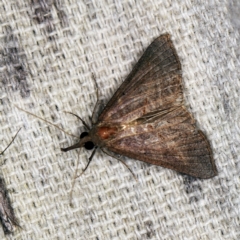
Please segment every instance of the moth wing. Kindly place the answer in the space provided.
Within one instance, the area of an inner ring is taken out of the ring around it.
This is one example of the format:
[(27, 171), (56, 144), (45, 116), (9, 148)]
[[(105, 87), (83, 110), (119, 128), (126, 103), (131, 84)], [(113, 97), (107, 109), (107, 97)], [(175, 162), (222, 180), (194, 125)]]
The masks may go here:
[(182, 86), (181, 65), (172, 42), (169, 34), (165, 34), (154, 40), (146, 50), (129, 75), (112, 97), (105, 107), (103, 111), (99, 116), (98, 121), (111, 122), (129, 122), (141, 116), (150, 112), (157, 111), (179, 105), (181, 105), (183, 96), (182, 91)]
[[(188, 111), (184, 108), (183, 103), (181, 65), (173, 45), (168, 34), (165, 34), (154, 40), (144, 53), (130, 74), (113, 96), (99, 117), (97, 127), (101, 129), (98, 142), (108, 150), (112, 152), (153, 164), (165, 167), (200, 178), (209, 178), (216, 175), (216, 168), (213, 160), (210, 146), (208, 141), (202, 132), (196, 128), (195, 122)], [(108, 136), (114, 135), (110, 138), (103, 135), (104, 129), (100, 126), (108, 126)]]
[(169, 109), (167, 112), (163, 112), (148, 114), (147, 118), (143, 117), (135, 122), (138, 124), (126, 126), (114, 136), (114, 138), (110, 139), (105, 143), (105, 147), (112, 152), (152, 164), (153, 164), (165, 167), (200, 178), (209, 178), (215, 176), (217, 172), (212, 156), (211, 148), (208, 141), (202, 132), (196, 128), (195, 123), (189, 112), (184, 107), (180, 106), (180, 107)]

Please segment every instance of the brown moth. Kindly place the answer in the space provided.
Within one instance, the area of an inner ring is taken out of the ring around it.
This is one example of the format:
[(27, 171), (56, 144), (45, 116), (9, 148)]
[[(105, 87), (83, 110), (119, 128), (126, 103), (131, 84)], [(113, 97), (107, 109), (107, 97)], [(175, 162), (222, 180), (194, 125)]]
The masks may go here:
[[(20, 227), (20, 226), (16, 217), (13, 209), (11, 203), (6, 186), (4, 179), (0, 177), (0, 221), (2, 224), (5, 235), (6, 234), (12, 233), (14, 230), (14, 226), (16, 226)], [(8, 149), (15, 139), (21, 128), (20, 128), (13, 138), (11, 142), (8, 145), (0, 154), (1, 155)]]
[(169, 34), (165, 34), (154, 40), (144, 53), (132, 71), (107, 104), (99, 116), (97, 121), (90, 129), (84, 121), (80, 118), (83, 123), (89, 130), (81, 134), (79, 142), (71, 147), (60, 149), (63, 151), (68, 151), (72, 149), (84, 147), (87, 149), (94, 149), (87, 166), (91, 161), (97, 147), (110, 154), (117, 154), (135, 159), (152, 164), (168, 168), (199, 178), (209, 178), (214, 177), (217, 173), (216, 167), (214, 162), (210, 145), (204, 133), (196, 128), (195, 121), (191, 115), (186, 109), (183, 102), (183, 98), (181, 65)]

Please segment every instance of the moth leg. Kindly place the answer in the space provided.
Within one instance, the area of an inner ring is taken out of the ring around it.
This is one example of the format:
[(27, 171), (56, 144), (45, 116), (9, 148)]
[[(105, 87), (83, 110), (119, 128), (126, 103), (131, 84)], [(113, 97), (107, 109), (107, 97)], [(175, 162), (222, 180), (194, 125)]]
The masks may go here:
[(21, 129), (21, 127), (14, 136), (10, 143), (8, 145), (0, 154), (1, 155), (5, 154), (4, 153), (10, 146), (13, 142), (17, 136), (19, 132)]
[(84, 120), (79, 116), (71, 112), (65, 111), (64, 112), (72, 115), (78, 118), (89, 131), (90, 131), (90, 128)]
[(99, 113), (103, 110), (104, 106), (104, 102), (103, 100), (99, 98), (99, 88), (97, 84), (96, 78), (94, 74), (92, 74), (93, 79), (94, 81), (96, 92), (97, 100), (93, 110), (91, 118), (90, 118), (92, 125), (96, 124), (98, 119)]
[(95, 105), (92, 115), (91, 119), (92, 125), (96, 124), (98, 119), (99, 113), (101, 113), (104, 107), (104, 101), (102, 100), (98, 100)]
[(124, 156), (117, 154), (116, 154), (112, 152), (111, 152), (105, 148), (101, 148), (102, 151), (111, 157), (115, 158), (116, 159), (121, 162), (124, 166), (128, 168), (128, 169), (132, 174), (136, 181), (138, 182), (138, 180), (136, 176), (126, 163), (124, 161), (126, 158)]
[(97, 149), (97, 147), (95, 147), (90, 157), (89, 156), (89, 160), (86, 166), (80, 175), (76, 176), (75, 178), (77, 178), (81, 177), (84, 172), (86, 171), (94, 156)]
[(80, 160), (79, 158), (79, 154), (78, 153), (78, 158), (77, 165), (74, 176), (72, 184), (72, 187), (70, 193), (70, 205), (72, 205), (72, 194), (75, 183), (77, 178), (81, 177), (83, 174), (87, 169), (94, 156), (97, 149), (97, 147), (95, 147), (90, 157), (89, 156), (89, 160), (86, 166), (80, 175), (77, 175), (78, 168)]

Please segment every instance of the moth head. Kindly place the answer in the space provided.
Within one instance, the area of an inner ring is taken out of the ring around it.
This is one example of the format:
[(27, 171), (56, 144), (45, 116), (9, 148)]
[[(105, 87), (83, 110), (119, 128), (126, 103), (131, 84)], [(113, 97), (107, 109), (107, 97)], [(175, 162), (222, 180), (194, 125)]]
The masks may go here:
[(92, 150), (95, 146), (93, 142), (91, 141), (91, 137), (90, 137), (88, 132), (82, 132), (80, 136), (80, 141), (78, 143), (66, 148), (61, 148), (61, 151), (66, 152), (70, 150), (83, 147), (88, 150)]
[[(91, 141), (86, 141), (84, 144), (84, 148), (87, 150), (92, 150), (95, 146), (93, 142)], [(86, 137), (90, 135), (89, 134), (88, 132), (82, 132), (80, 135), (80, 139), (84, 139), (85, 137), (85, 140), (89, 138)]]

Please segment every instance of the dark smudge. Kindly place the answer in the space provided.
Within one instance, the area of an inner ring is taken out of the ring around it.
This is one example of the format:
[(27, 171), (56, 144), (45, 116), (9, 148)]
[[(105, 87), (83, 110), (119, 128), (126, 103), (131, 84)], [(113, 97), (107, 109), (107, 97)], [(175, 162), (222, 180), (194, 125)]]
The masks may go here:
[(5, 234), (9, 234), (13, 232), (14, 230), (14, 226), (19, 226), (18, 220), (17, 219), (14, 213), (9, 196), (8, 197), (8, 192), (6, 188), (5, 182), (1, 177), (0, 180), (0, 220), (2, 224), (3, 228)]
[(194, 202), (198, 202), (201, 197), (201, 193), (202, 189), (199, 183), (200, 180), (197, 178), (187, 175), (183, 174), (183, 184), (184, 182), (185, 191), (189, 196), (189, 201), (190, 203)]
[[(45, 29), (47, 33), (51, 33), (55, 30), (54, 21), (52, 13), (52, 8), (53, 10), (54, 6), (57, 11), (57, 15), (60, 22), (62, 28), (68, 26), (68, 18), (63, 8), (63, 2), (60, 0), (33, 0), (31, 1), (31, 5), (34, 14), (33, 17), (36, 21), (39, 24), (43, 24)], [(48, 38), (52, 40), (52, 36), (48, 36), (50, 37)]]
[(17, 37), (13, 32), (13, 30), (9, 26), (5, 28), (6, 32), (6, 36), (4, 37), (3, 44), (3, 48), (1, 52), (0, 53), (0, 68), (3, 68), (4, 70), (0, 72), (0, 76), (2, 84), (5, 85), (6, 90), (8, 86), (14, 91), (20, 91), (21, 96), (24, 98), (29, 97), (30, 93), (30, 91), (27, 82), (27, 65), (26, 56), (20, 46), (20, 44)]

